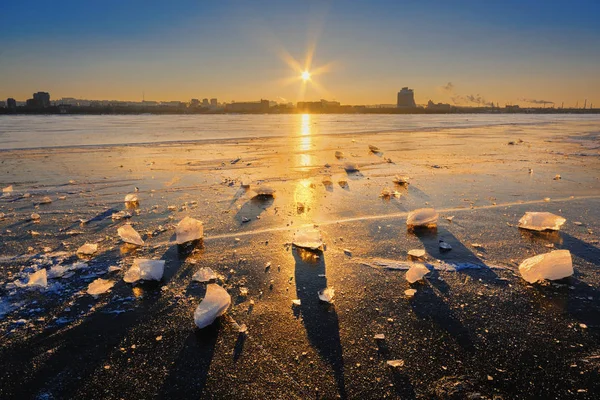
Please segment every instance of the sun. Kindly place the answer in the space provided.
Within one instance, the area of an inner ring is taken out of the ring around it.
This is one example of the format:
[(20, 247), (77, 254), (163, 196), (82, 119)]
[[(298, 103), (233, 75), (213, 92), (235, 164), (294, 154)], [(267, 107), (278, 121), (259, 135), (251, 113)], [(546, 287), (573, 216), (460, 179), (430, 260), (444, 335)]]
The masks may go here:
[(311, 73), (310, 72), (305, 70), (301, 74), (301, 79), (306, 82), (307, 81), (309, 81), (311, 77)]

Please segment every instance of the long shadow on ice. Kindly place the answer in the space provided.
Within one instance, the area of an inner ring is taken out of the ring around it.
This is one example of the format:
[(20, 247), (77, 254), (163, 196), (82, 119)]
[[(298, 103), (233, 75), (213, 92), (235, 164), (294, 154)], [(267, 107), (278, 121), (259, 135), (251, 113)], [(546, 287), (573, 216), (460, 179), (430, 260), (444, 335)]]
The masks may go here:
[[(433, 258), (440, 260), (448, 264), (455, 269), (472, 277), (480, 278), (491, 284), (504, 284), (495, 278), (498, 277), (494, 271), (487, 267), (487, 264), (468, 248), (446, 228), (442, 227), (436, 228), (417, 228), (408, 230), (408, 234), (416, 236), (421, 242), (428, 255)], [(442, 251), (439, 246), (441, 239), (453, 248), (449, 251)]]
[[(187, 315), (177, 316), (169, 297), (165, 297), (158, 282), (148, 282), (132, 285), (119, 280), (107, 296), (110, 300), (105, 304), (99, 303), (87, 296), (82, 297), (70, 305), (71, 309), (88, 309), (87, 305), (95, 305), (94, 312), (73, 324), (47, 328), (42, 332), (24, 340), (17, 340), (12, 347), (5, 346), (0, 353), (0, 398), (33, 398), (42, 393), (50, 393), (57, 398), (94, 397), (102, 387), (110, 387), (111, 393), (121, 393), (126, 397), (133, 397), (137, 386), (143, 387), (146, 392), (160, 389), (144, 382), (145, 376), (136, 373), (138, 353), (125, 354), (118, 351), (121, 346), (137, 342), (156, 343), (154, 327), (176, 325), (181, 323), (169, 322), (172, 318), (190, 319)], [(139, 355), (147, 365), (145, 369), (159, 377), (165, 376), (161, 366), (165, 360), (173, 359), (180, 350), (177, 342), (169, 343), (169, 347), (160, 353), (143, 351)], [(173, 246), (161, 257), (167, 261), (163, 282), (173, 279), (186, 273), (179, 268), (188, 256), (180, 253), (177, 246)], [(123, 307), (118, 299), (130, 298), (127, 312), (114, 314), (110, 310)], [(202, 345), (201, 354), (211, 354), (210, 340)], [(135, 362), (119, 364), (118, 359), (130, 357)], [(210, 363), (212, 356), (198, 361), (202, 366), (206, 362)], [(42, 353), (44, 357), (43, 363), (37, 361)], [(184, 346), (196, 346), (185, 341)], [(111, 365), (111, 369), (105, 369), (104, 365)], [(128, 379), (118, 379), (127, 375)], [(152, 380), (158, 384), (161, 380)]]
[(260, 196), (256, 196), (244, 203), (240, 210), (236, 213), (235, 218), (237, 222), (242, 223), (245, 218), (249, 220), (248, 222), (255, 220), (257, 216), (258, 216), (269, 208), (275, 202), (273, 197)]
[(295, 274), (297, 297), (301, 302), (300, 310), (308, 339), (311, 344), (318, 352), (324, 361), (330, 365), (333, 370), (339, 394), (343, 399), (347, 397), (345, 389), (343, 352), (339, 332), (339, 322), (334, 306), (320, 301), (317, 293), (327, 287), (326, 270), (323, 251), (313, 252), (301, 248), (293, 247), (292, 251), (295, 261)]
[(224, 327), (220, 318), (215, 323), (203, 329), (194, 329), (185, 340), (178, 355), (169, 371), (157, 396), (159, 398), (200, 398), (205, 388), (209, 370), (214, 356), (215, 348), (219, 334)]

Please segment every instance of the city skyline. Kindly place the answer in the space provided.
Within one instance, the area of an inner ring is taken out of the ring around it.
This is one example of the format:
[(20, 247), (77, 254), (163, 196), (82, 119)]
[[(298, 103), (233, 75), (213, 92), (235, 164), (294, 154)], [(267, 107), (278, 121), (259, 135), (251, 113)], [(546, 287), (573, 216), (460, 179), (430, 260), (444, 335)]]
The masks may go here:
[[(505, 2), (495, 5), (466, 2), (468, 7), (459, 10), (448, 4), (433, 2), (433, 6), (399, 4), (379, 0), (368, 6), (331, 1), (288, 4), (266, 1), (253, 3), (227, 2), (216, 4), (185, 2), (176, 6), (130, 2), (123, 4), (109, 2), (103, 7), (66, 1), (61, 9), (38, 1), (34, 7), (11, 3), (0, 6), (5, 41), (0, 47), (0, 98), (26, 99), (39, 90), (51, 92), (54, 99), (69, 97), (94, 100), (138, 101), (143, 98), (159, 101), (186, 101), (199, 97), (216, 97), (226, 102), (268, 99), (283, 103), (324, 99), (336, 100), (346, 104), (394, 104), (399, 89), (407, 85), (414, 89), (416, 104), (426, 104), (428, 100), (466, 106), (485, 105), (489, 103), (535, 105), (543, 104), (570, 107), (600, 103), (600, 83), (596, 71), (600, 61), (600, 29), (594, 21), (600, 5), (591, 1), (577, 1), (577, 6), (565, 6), (557, 2), (546, 2), (543, 9), (532, 2)], [(312, 72), (308, 80), (301, 80), (302, 71)]]

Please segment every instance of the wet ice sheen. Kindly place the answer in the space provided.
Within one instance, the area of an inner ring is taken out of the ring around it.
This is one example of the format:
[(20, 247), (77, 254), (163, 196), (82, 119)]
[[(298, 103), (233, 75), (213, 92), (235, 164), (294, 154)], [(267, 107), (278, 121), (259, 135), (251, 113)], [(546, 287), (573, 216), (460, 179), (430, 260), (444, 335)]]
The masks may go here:
[(520, 219), (518, 227), (524, 229), (539, 231), (548, 230), (559, 230), (566, 221), (566, 219), (564, 218), (548, 212), (526, 212), (524, 216)]
[(519, 271), (521, 275), (527, 282), (532, 283), (544, 280), (558, 280), (573, 275), (574, 272), (572, 264), (572, 259), (570, 251), (566, 250), (556, 250), (549, 253), (541, 254), (524, 260), (519, 266)]
[(161, 281), (164, 272), (165, 260), (139, 259), (134, 259), (132, 267), (124, 274), (124, 282), (131, 283), (141, 280), (152, 280)]
[(224, 314), (231, 304), (231, 297), (224, 288), (216, 284), (209, 284), (207, 287), (206, 295), (194, 312), (194, 321), (197, 327), (201, 329), (212, 324), (215, 320), (215, 319)]

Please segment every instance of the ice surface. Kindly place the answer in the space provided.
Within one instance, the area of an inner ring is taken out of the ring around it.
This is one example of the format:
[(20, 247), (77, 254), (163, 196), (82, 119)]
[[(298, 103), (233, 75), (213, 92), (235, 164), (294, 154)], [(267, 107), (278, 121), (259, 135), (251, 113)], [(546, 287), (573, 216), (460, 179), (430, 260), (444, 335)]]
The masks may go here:
[(115, 282), (113, 281), (103, 279), (99, 278), (90, 283), (87, 290), (87, 293), (93, 296), (96, 296), (107, 292), (114, 286)]
[(415, 258), (422, 258), (426, 256), (426, 251), (422, 249), (413, 249), (409, 251), (408, 250), (408, 255)]
[(359, 171), (359, 168), (357, 164), (352, 162), (347, 162), (346, 164), (345, 162), (344, 168), (346, 172), (355, 172)]
[(131, 194), (127, 194), (124, 199), (124, 202), (127, 203), (139, 203), (139, 199), (137, 194), (135, 193)]
[(328, 287), (318, 292), (318, 296), (321, 301), (329, 303), (333, 303), (333, 299), (335, 294), (335, 291), (333, 287)]
[(95, 244), (86, 243), (80, 247), (77, 251), (78, 254), (88, 255), (92, 255), (97, 252), (98, 248), (98, 246), (99, 245)]
[(152, 280), (161, 281), (164, 272), (165, 260), (139, 259), (134, 259), (132, 267), (124, 274), (124, 282), (131, 283), (141, 280)]
[(138, 232), (129, 224), (126, 224), (118, 228), (118, 233), (120, 237), (124, 242), (140, 246), (144, 245), (144, 242)]
[(534, 283), (543, 280), (555, 280), (564, 278), (570, 276), (574, 273), (571, 254), (568, 250), (556, 250), (548, 253), (538, 255), (524, 260), (519, 266), (519, 271), (524, 279), (530, 283)]
[(412, 227), (434, 227), (437, 225), (438, 213), (432, 208), (422, 208), (410, 212), (407, 218), (407, 226)]
[(197, 327), (201, 329), (213, 323), (215, 319), (224, 314), (231, 304), (231, 297), (224, 288), (216, 284), (207, 285), (206, 295), (194, 312), (194, 321)]
[(60, 265), (56, 265), (51, 267), (49, 271), (47, 271), (47, 278), (51, 279), (63, 277), (63, 276), (69, 269), (68, 267)]
[(180, 221), (176, 227), (175, 234), (176, 232), (176, 244), (182, 244), (193, 241), (203, 239), (203, 223), (200, 221), (190, 217), (186, 217)]
[(212, 269), (208, 267), (203, 267), (205, 268), (201, 268), (192, 276), (192, 280), (203, 283), (208, 282), (212, 280), (215, 280), (217, 277), (215, 273)]
[(421, 264), (414, 264), (406, 273), (405, 277), (408, 282), (412, 284), (422, 279), (425, 275), (429, 273), (430, 271), (425, 265)]
[(321, 235), (319, 230), (313, 229), (305, 229), (296, 232), (294, 236), (293, 245), (297, 247), (305, 248), (313, 250), (317, 250), (322, 249), (323, 243)]
[(526, 212), (524, 216), (520, 219), (518, 227), (524, 229), (539, 231), (548, 230), (559, 230), (566, 221), (566, 219), (564, 218), (548, 212)]

